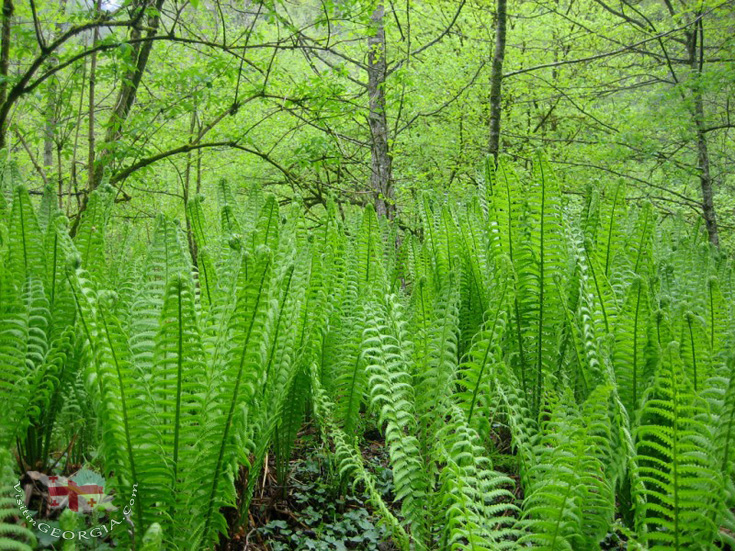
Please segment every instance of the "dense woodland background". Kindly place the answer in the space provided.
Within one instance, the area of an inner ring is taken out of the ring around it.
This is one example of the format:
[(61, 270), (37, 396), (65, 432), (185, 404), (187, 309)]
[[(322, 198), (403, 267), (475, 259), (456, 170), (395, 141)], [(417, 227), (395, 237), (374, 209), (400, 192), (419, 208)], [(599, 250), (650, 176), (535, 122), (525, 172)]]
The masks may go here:
[(542, 146), (561, 177), (564, 193), (580, 195), (586, 182), (625, 180), (635, 191), (627, 200), (649, 199), (664, 213), (681, 213), (689, 220), (704, 216), (713, 244), (733, 226), (733, 100), (735, 77), (735, 5), (732, 1), (526, 0), (335, 1), (191, 2), (170, 1), (4, 0), (0, 73), (0, 140), (35, 194), (47, 183), (58, 189), (59, 205), (75, 221), (106, 171), (117, 191), (115, 216), (130, 219), (151, 218), (160, 211), (184, 215), (184, 205), (195, 193), (211, 194), (218, 179), (227, 177), (241, 189), (253, 184), (271, 189), (283, 203), (300, 194), (308, 207), (321, 207), (330, 196), (341, 202), (374, 203), (379, 213), (398, 214), (405, 226), (415, 225), (415, 200), (424, 188), (450, 193), (476, 185), (483, 157), (503, 151), (528, 170), (533, 151)]

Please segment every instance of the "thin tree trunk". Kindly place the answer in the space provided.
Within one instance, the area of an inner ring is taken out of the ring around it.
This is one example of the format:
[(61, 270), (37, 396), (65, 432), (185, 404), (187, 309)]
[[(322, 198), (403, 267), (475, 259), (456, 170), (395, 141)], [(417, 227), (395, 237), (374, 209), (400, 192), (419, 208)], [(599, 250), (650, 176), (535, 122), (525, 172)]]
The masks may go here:
[[(2, 19), (2, 29), (0, 35), (0, 105), (4, 104), (7, 98), (7, 94), (8, 86), (7, 79), (9, 75), (9, 58), (10, 54), (11, 28), (12, 17), (14, 12), (14, 5), (12, 0), (3, 0)], [(7, 120), (0, 125), (0, 149), (6, 147)]]
[(56, 148), (57, 156), (57, 183), (58, 203), (60, 211), (63, 207), (62, 199), (63, 195), (63, 182), (62, 159), (62, 154), (63, 144), (59, 143)]
[(693, 76), (697, 81), (692, 88), (694, 108), (693, 115), (696, 130), (699, 176), (702, 199), (702, 212), (706, 226), (710, 243), (719, 248), (719, 235), (716, 212), (713, 199), (713, 180), (711, 174), (707, 138), (706, 139), (704, 105), (701, 87), (701, 76), (703, 65), (703, 51), (704, 45), (703, 26), (701, 16), (689, 37), (690, 63), (692, 68)]
[(492, 63), (490, 83), (490, 117), (489, 140), (489, 152), (497, 163), (498, 153), (499, 155), (501, 124), (502, 92), (503, 68), (506, 44), (507, 10), (507, 0), (497, 0), (496, 26), (495, 33), (496, 40)]
[[(88, 109), (88, 154), (87, 156), (88, 184), (87, 188), (92, 189), (94, 181), (95, 142), (95, 93), (96, 81), (97, 53), (91, 54), (90, 67), (89, 88)], [(93, 33), (92, 47), (95, 46), (99, 38), (99, 30), (96, 26)], [(101, 0), (96, 0), (95, 5), (96, 13), (101, 9)]]
[[(54, 159), (54, 139), (56, 135), (56, 130), (59, 123), (57, 116), (58, 92), (59, 87), (57, 78), (54, 76), (49, 79), (46, 102), (47, 101), (44, 115), (45, 119), (44, 130), (44, 170), (48, 173), (52, 170)], [(59, 62), (57, 55), (53, 55), (48, 58), (47, 65), (48, 70), (52, 70)], [(55, 40), (61, 31), (61, 25), (57, 22), (54, 26), (54, 34), (51, 41)], [(62, 203), (63, 191), (59, 181), (58, 199), (60, 208), (62, 208)], [(66, 0), (60, 0), (59, 4), (60, 12), (63, 14), (65, 10)], [(61, 161), (60, 155), (57, 155), (57, 160)], [(58, 166), (58, 172), (61, 172), (61, 166)]]
[[(192, 158), (191, 151), (188, 151), (186, 157), (186, 165), (184, 181), (183, 196), (185, 220), (189, 248), (193, 264), (197, 267), (197, 261), (198, 253), (197, 244), (191, 226), (191, 222), (189, 214), (188, 204), (190, 199), (192, 163)], [(191, 112), (190, 123), (190, 135), (189, 142), (192, 143), (195, 137), (196, 119), (196, 108)]]
[(197, 174), (196, 191), (197, 195), (201, 193), (202, 176), (202, 150), (197, 148)]
[[(148, 40), (142, 43), (137, 42), (133, 48), (132, 59), (133, 69), (124, 76), (115, 104), (108, 121), (102, 149), (92, 165), (92, 174), (81, 206), (70, 232), (72, 236), (75, 235), (82, 213), (87, 209), (89, 194), (100, 186), (105, 170), (111, 159), (112, 145), (123, 137), (123, 129), (135, 101), (138, 89), (147, 65), (154, 41)], [(159, 14), (165, 0), (155, 0), (154, 13), (148, 16), (146, 37), (151, 38), (157, 34), (160, 21)], [(131, 40), (138, 40), (141, 34), (138, 29), (133, 28), (130, 35)], [(90, 108), (94, 107), (90, 98)]]
[(711, 175), (707, 141), (703, 125), (704, 116), (703, 105), (701, 94), (696, 93), (695, 100), (695, 112), (697, 132), (697, 142), (698, 158), (700, 174), (700, 184), (702, 196), (702, 201), (703, 215), (708, 233), (710, 243), (719, 248), (719, 235), (717, 219), (713, 198), (713, 181)]
[(82, 70), (80, 91), (74, 135), (74, 142), (72, 148), (72, 155), (70, 177), (67, 187), (67, 193), (66, 216), (70, 217), (70, 212), (72, 192), (72, 186), (76, 192), (77, 186), (77, 182), (79, 177), (78, 156), (79, 150), (78, 146), (79, 142), (80, 131), (83, 125), (83, 121), (85, 113), (85, 91), (87, 88), (87, 60), (82, 60)]
[(386, 49), (386, 41), (384, 25), (384, 3), (380, 1), (371, 16), (371, 35), (368, 39), (368, 62), (369, 124), (372, 138), (371, 153), (371, 171), (370, 184), (374, 195), (376, 212), (381, 215), (392, 219), (395, 213), (394, 195), (392, 184), (392, 159), (389, 148), (389, 133), (385, 105), (385, 83), (387, 74)]
[[(56, 115), (56, 104), (57, 86), (56, 79), (52, 77), (49, 82), (47, 100), (45, 111), (44, 140), (43, 159), (44, 170), (48, 173), (53, 168), (54, 156), (54, 138), (57, 124)], [(54, 65), (56, 62), (56, 58), (51, 58), (49, 65)]]
[[(110, 145), (122, 138), (124, 125), (134, 104), (139, 86), (147, 64), (153, 46), (154, 40), (148, 40), (143, 43), (137, 43), (133, 50), (134, 69), (128, 72), (125, 76), (107, 126), (107, 130), (104, 140), (104, 145)], [(96, 189), (100, 184), (111, 152), (109, 147), (104, 147), (95, 163), (93, 177), (89, 191)], [(159, 13), (165, 0), (156, 0), (155, 13), (148, 18), (148, 29), (147, 36), (152, 37), (156, 35), (160, 21)], [(135, 40), (140, 38), (140, 31), (134, 28), (131, 33), (131, 38)]]

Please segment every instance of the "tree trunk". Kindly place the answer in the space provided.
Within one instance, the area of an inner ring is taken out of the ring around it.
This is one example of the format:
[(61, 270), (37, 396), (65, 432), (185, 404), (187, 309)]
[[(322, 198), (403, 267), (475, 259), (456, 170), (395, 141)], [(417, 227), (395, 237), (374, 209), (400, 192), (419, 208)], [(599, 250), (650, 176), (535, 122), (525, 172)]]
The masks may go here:
[(710, 243), (719, 248), (719, 235), (716, 212), (713, 199), (713, 180), (711, 175), (709, 154), (705, 128), (705, 119), (701, 77), (703, 65), (703, 55), (704, 41), (702, 20), (700, 16), (694, 30), (688, 36), (690, 66), (692, 70), (692, 76), (697, 80), (692, 87), (693, 101), (693, 117), (696, 129), (699, 176), (702, 199), (702, 212), (706, 226)]
[(506, 41), (507, 13), (507, 0), (497, 0), (496, 26), (495, 33), (496, 40), (491, 69), (490, 110), (489, 152), (497, 163), (498, 153), (499, 155), (502, 97), (503, 64), (505, 55)]
[(713, 200), (713, 183), (710, 170), (710, 165), (706, 135), (705, 135), (703, 122), (704, 118), (703, 104), (701, 94), (697, 93), (695, 99), (695, 113), (697, 132), (697, 140), (698, 160), (700, 175), (699, 175), (702, 198), (702, 208), (710, 243), (719, 248), (719, 236), (716, 212)]
[[(103, 144), (110, 145), (122, 138), (124, 125), (134, 104), (139, 86), (153, 46), (154, 40), (149, 40), (142, 43), (137, 43), (133, 50), (134, 69), (126, 74), (118, 94), (117, 99), (109, 120)], [(103, 148), (94, 165), (94, 172), (89, 193), (100, 185), (111, 152), (109, 146)], [(156, 35), (160, 21), (159, 13), (165, 0), (156, 0), (155, 7), (155, 13), (148, 17), (148, 30), (147, 34), (149, 38)], [(140, 39), (140, 31), (134, 28), (131, 33), (131, 39)]]
[[(90, 67), (89, 91), (88, 104), (88, 157), (87, 161), (88, 181), (87, 188), (91, 190), (94, 185), (95, 138), (95, 96), (96, 80), (97, 58), (97, 53), (95, 52), (91, 54)], [(92, 47), (95, 46), (99, 38), (99, 30), (96, 26), (93, 33)], [(96, 12), (99, 13), (101, 6), (101, 0), (96, 0), (95, 5)]]
[(370, 184), (374, 195), (376, 212), (381, 216), (386, 216), (392, 220), (395, 213), (395, 207), (392, 183), (392, 159), (389, 148), (389, 131), (385, 107), (385, 83), (387, 74), (386, 49), (386, 41), (384, 25), (384, 3), (380, 1), (371, 16), (371, 35), (368, 39), (368, 74), (369, 116), (368, 120), (372, 138), (371, 147), (371, 171)]
[[(2, 29), (0, 33), (0, 105), (6, 102), (7, 96), (8, 84), (7, 80), (9, 73), (9, 64), (11, 33), (11, 23), (14, 10), (13, 0), (3, 0), (2, 19)], [(0, 126), (0, 149), (6, 147), (7, 121), (4, 121)]]
[(62, 155), (63, 145), (60, 141), (56, 146), (57, 158), (57, 183), (58, 203), (60, 211), (63, 207), (62, 199), (63, 193), (63, 182), (62, 159)]
[[(46, 173), (49, 173), (53, 167), (54, 159), (54, 138), (57, 124), (56, 115), (56, 104), (57, 86), (56, 79), (52, 77), (49, 82), (46, 102), (45, 114), (44, 137), (43, 160), (43, 166)], [(57, 63), (55, 58), (50, 59), (50, 65)]]
[[(190, 254), (195, 267), (198, 267), (198, 248), (191, 226), (191, 222), (189, 214), (188, 204), (190, 200), (192, 163), (192, 155), (190, 150), (186, 155), (186, 165), (184, 179), (183, 194), (184, 210), (187, 236)], [(197, 111), (196, 106), (192, 111), (190, 119), (189, 138), (189, 143), (193, 143), (195, 137), (195, 133), (197, 117)]]
[[(133, 48), (132, 63), (133, 69), (125, 74), (113, 109), (109, 118), (101, 152), (96, 158), (92, 168), (92, 175), (80, 209), (70, 231), (71, 235), (75, 235), (82, 213), (86, 210), (89, 194), (99, 187), (102, 181), (105, 169), (111, 160), (112, 144), (118, 141), (122, 138), (125, 123), (134, 104), (139, 87), (155, 40), (148, 40), (142, 43), (138, 42)], [(156, 36), (160, 21), (159, 14), (165, 0), (155, 0), (154, 13), (148, 16), (146, 37), (151, 38)], [(130, 35), (131, 40), (136, 40), (140, 38), (140, 30), (133, 28)], [(90, 109), (94, 108), (90, 97)], [(93, 128), (91, 124), (90, 129), (93, 135)]]
[[(54, 76), (49, 79), (44, 117), (45, 117), (44, 128), (44, 154), (43, 159), (45, 172), (49, 174), (53, 167), (54, 140), (59, 122), (57, 118), (57, 109), (59, 89), (57, 77)], [(47, 65), (47, 70), (52, 70), (59, 62), (57, 55), (53, 55), (48, 58)], [(55, 23), (55, 30), (52, 41), (61, 33), (61, 24)], [(60, 9), (63, 14), (66, 0), (61, 0), (60, 5)], [(63, 191), (59, 188), (59, 201), (61, 201)]]

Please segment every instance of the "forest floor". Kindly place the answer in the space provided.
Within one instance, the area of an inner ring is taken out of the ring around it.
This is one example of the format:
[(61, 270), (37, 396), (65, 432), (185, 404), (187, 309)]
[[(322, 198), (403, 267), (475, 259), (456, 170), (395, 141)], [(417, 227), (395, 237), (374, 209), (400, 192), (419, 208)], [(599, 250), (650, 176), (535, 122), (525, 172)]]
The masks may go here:
[[(352, 550), (375, 551), (391, 551), (398, 548), (391, 541), (389, 532), (379, 521), (360, 485), (354, 487), (348, 482), (344, 483), (341, 493), (334, 483), (336, 478), (330, 458), (332, 451), (324, 447), (315, 428), (308, 424), (299, 434), (294, 447), (289, 476), (284, 489), (279, 483), (273, 455), (269, 455), (268, 468), (262, 473), (249, 511), (250, 526), (221, 547), (222, 551), (246, 550), (253, 551)], [(400, 503), (394, 503), (392, 475), (389, 466), (388, 451), (385, 447), (383, 437), (377, 430), (371, 429), (364, 434), (361, 449), (365, 466), (373, 475), (383, 499), (395, 515), (400, 518)]]

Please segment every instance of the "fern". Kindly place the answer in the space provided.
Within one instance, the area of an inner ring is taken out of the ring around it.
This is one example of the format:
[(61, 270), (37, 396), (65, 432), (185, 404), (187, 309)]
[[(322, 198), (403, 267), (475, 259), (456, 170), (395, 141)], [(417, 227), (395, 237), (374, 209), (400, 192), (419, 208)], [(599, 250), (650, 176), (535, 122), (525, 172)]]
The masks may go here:
[(30, 551), (35, 548), (36, 539), (33, 533), (27, 526), (32, 517), (30, 512), (24, 504), (25, 494), (21, 489), (13, 470), (13, 462), (10, 452), (5, 449), (0, 449), (0, 549), (10, 551)]
[(533, 259), (526, 223), (526, 209), (523, 190), (518, 178), (505, 159), (501, 158), (492, 182), (492, 201), (490, 205), (490, 226), (489, 231), (491, 248), (496, 259), (505, 256), (509, 259), (513, 274), (512, 333), (515, 341), (514, 345), (513, 364), (519, 377), (524, 392), (533, 392), (531, 356), (528, 339), (528, 325), (532, 318), (529, 303), (533, 298), (537, 284), (532, 268)]
[[(377, 217), (372, 207), (361, 208), (327, 199), (324, 210), (295, 197), (288, 208), (254, 184), (244, 195), (224, 181), (218, 185), (220, 227), (208, 225), (202, 196), (187, 201), (185, 234), (176, 222), (161, 215), (147, 227), (112, 220), (114, 190), (105, 184), (93, 193), (74, 240), (52, 190), (45, 190), (37, 213), (11, 162), (5, 165), (0, 213), (0, 381), (0, 456), (11, 481), (14, 446), (22, 470), (57, 468), (92, 462), (108, 479), (117, 502), (138, 487), (129, 530), (120, 530), (115, 546), (133, 549), (211, 549), (217, 542), (251, 529), (249, 511), (264, 465), (274, 457), (279, 485), (287, 498), (293, 446), (305, 423), (316, 424), (332, 456), (334, 492), (358, 485), (401, 549), (599, 549), (607, 533), (620, 532), (631, 548), (695, 550), (728, 547), (735, 524), (735, 386), (732, 381), (733, 263), (707, 246), (701, 229), (674, 217), (656, 217), (652, 204), (627, 205), (623, 185), (590, 184), (581, 203), (567, 195), (541, 155), (521, 180), (502, 156), (496, 168), (489, 160), (479, 189), (447, 196), (423, 193), (414, 212), (405, 208), (400, 223)], [(384, 432), (396, 504), (387, 504), (360, 450), (362, 429), (376, 426)], [(0, 514), (0, 542), (25, 550), (27, 534), (13, 511)]]
[(491, 383), (495, 374), (493, 369), (504, 361), (502, 350), (502, 345), (507, 323), (507, 310), (509, 290), (510, 285), (508, 276), (501, 271), (496, 276), (497, 280), (493, 295), (494, 299), (492, 304), (486, 315), (486, 320), (482, 330), (475, 335), (473, 344), (460, 368), (460, 374), (458, 382), (463, 391), (458, 394), (460, 406), (465, 412), (469, 425), (475, 428), (483, 427), (479, 434), (486, 434), (490, 431), (486, 419), (483, 423), (481, 410), (490, 403), (491, 396), (489, 392), (492, 387)]
[(81, 258), (81, 262), (94, 280), (100, 284), (106, 284), (107, 265), (104, 239), (116, 191), (106, 183), (107, 174), (102, 184), (90, 195), (88, 205), (79, 223), (74, 241)]
[[(93, 290), (85, 272), (79, 268), (68, 275), (77, 305), (81, 325), (89, 344), (93, 360), (89, 370), (100, 405), (98, 410), (103, 427), (101, 446), (106, 458), (107, 467), (114, 473), (113, 487), (125, 495), (129, 495), (134, 484), (138, 483), (141, 466), (132, 444), (140, 439), (140, 443), (146, 442), (150, 420), (146, 424), (145, 406), (145, 395), (133, 381), (139, 378), (134, 369), (133, 358), (120, 322), (109, 313), (112, 297), (106, 294), (100, 298)], [(135, 511), (135, 524), (140, 527), (144, 526), (143, 499), (137, 499)], [(137, 386), (137, 391), (130, 392)], [(152, 466), (157, 467), (155, 460)]]
[(594, 247), (600, 262), (604, 270), (604, 275), (611, 278), (615, 261), (624, 243), (624, 227), (623, 222), (626, 217), (625, 194), (625, 186), (619, 182), (606, 192), (605, 200), (601, 202), (601, 211), (598, 219), (600, 225)]
[(422, 454), (424, 458), (441, 424), (440, 412), (445, 411), (448, 394), (437, 392), (437, 389), (449, 389), (455, 378), (457, 367), (459, 331), (459, 297), (456, 289), (455, 278), (448, 277), (437, 299), (430, 322), (421, 333), (421, 339), (414, 348), (415, 354), (415, 371), (413, 375), (414, 399), (418, 428), (418, 436), (421, 446)]
[(369, 472), (365, 469), (359, 451), (349, 445), (347, 435), (332, 422), (333, 414), (333, 405), (329, 400), (320, 384), (317, 370), (313, 364), (310, 373), (310, 379), (313, 390), (313, 405), (315, 416), (319, 421), (327, 438), (331, 438), (335, 447), (335, 459), (341, 476), (353, 475), (355, 481), (364, 483), (369, 498), (391, 530), (396, 541), (404, 551), (410, 550), (409, 537), (380, 495), (375, 486), (375, 482)]
[(213, 530), (224, 530), (223, 519), (219, 511), (222, 506), (233, 503), (232, 488), (222, 483), (223, 478), (232, 476), (236, 458), (235, 437), (243, 420), (244, 409), (255, 394), (256, 386), (261, 382), (263, 359), (263, 344), (266, 339), (267, 318), (272, 312), (269, 293), (270, 276), (272, 255), (268, 249), (259, 248), (254, 259), (244, 254), (237, 286), (237, 303), (228, 327), (232, 342), (222, 359), (221, 378), (214, 383), (224, 386), (223, 392), (216, 405), (223, 415), (211, 417), (212, 421), (207, 431), (215, 445), (209, 450), (203, 450), (204, 455), (200, 462), (199, 474), (204, 485), (210, 489), (202, 496), (198, 492), (191, 497), (195, 500), (204, 498), (207, 505), (201, 520), (202, 528), (199, 536), (206, 541), (214, 539)]
[[(550, 420), (543, 426), (544, 434), (535, 447), (536, 463), (528, 472), (524, 484), (527, 488), (523, 508), (524, 512), (520, 526), (526, 533), (519, 539), (519, 543), (532, 543), (535, 548), (544, 550), (581, 549), (595, 549), (607, 532), (614, 516), (614, 485), (604, 477), (605, 470), (606, 440), (597, 436), (599, 421), (578, 411), (563, 398), (553, 407)], [(610, 390), (601, 388), (590, 396), (591, 403), (599, 404), (599, 399)], [(603, 431), (609, 430), (603, 417)]]
[(203, 198), (199, 196), (187, 202), (187, 211), (190, 222), (197, 255), (196, 260), (197, 266), (198, 278), (203, 305), (210, 307), (215, 300), (215, 294), (218, 287), (217, 271), (214, 260), (216, 254), (213, 249), (208, 238), (205, 228), (205, 221), (202, 206)]
[(27, 190), (19, 184), (14, 190), (8, 242), (8, 266), (17, 284), (21, 285), (29, 278), (42, 278), (45, 271), (45, 250), (43, 244), (43, 236), (34, 211)]
[(364, 312), (364, 303), (359, 294), (359, 282), (356, 270), (348, 274), (345, 295), (339, 309), (339, 325), (332, 331), (336, 343), (333, 348), (325, 351), (332, 366), (332, 391), (335, 402), (335, 420), (347, 435), (354, 434), (367, 384), (364, 368), (364, 359), (361, 352), (362, 334), (365, 327)]
[(454, 407), (449, 413), (450, 421), (436, 433), (439, 448), (438, 455), (443, 466), (439, 478), (438, 505), (443, 517), (440, 522), (443, 527), (442, 548), (484, 550), (510, 548), (517, 534), (512, 527), (516, 508), (513, 504), (514, 497), (508, 488), (512, 488), (513, 482), (510, 478), (493, 470), (490, 460), (484, 455), (482, 447), (473, 443), (479, 441), (479, 435), (467, 425), (462, 411)]
[(652, 549), (709, 549), (717, 528), (708, 509), (715, 507), (719, 497), (717, 466), (713, 464), (709, 428), (700, 418), (706, 412), (704, 404), (693, 394), (689, 381), (684, 377), (676, 343), (671, 343), (664, 352), (654, 385), (647, 394), (636, 435), (639, 467), (644, 485), (645, 505), (640, 512), (648, 529), (645, 539)]
[(171, 494), (178, 497), (180, 493), (180, 465), (190, 465), (195, 459), (199, 425), (208, 421), (200, 416), (205, 389), (206, 373), (204, 352), (199, 331), (190, 281), (176, 273), (169, 279), (161, 315), (161, 321), (156, 339), (154, 357), (156, 384), (151, 393), (156, 405), (155, 414), (157, 429), (161, 436), (160, 443), (163, 451), (171, 462), (171, 480), (169, 484)]
[(615, 345), (613, 355), (613, 360), (620, 396), (628, 412), (632, 415), (636, 412), (652, 374), (655, 357), (652, 357), (652, 349), (649, 339), (649, 325), (652, 317), (647, 288), (645, 281), (637, 276), (631, 283), (615, 328)]
[(4, 404), (0, 427), (0, 444), (4, 447), (9, 445), (17, 435), (17, 425), (16, 420), (20, 418), (24, 409), (22, 401), (13, 398), (16, 396), (21, 396), (25, 394), (29, 385), (30, 376), (26, 361), (26, 352), (28, 340), (28, 323), (27, 316), (22, 299), (12, 280), (10, 275), (4, 266), (0, 266), (0, 361), (3, 367), (0, 377), (0, 393)]
[[(247, 518), (247, 509), (261, 468), (274, 435), (279, 433), (280, 439), (276, 437), (276, 445), (291, 447), (295, 433), (300, 428), (307, 388), (300, 369), (301, 359), (298, 343), (300, 336), (299, 311), (302, 307), (307, 285), (303, 277), (295, 276), (291, 273), (287, 278), (276, 320), (270, 347), (267, 353), (263, 397), (259, 404), (257, 416), (253, 421), (255, 435), (253, 445), (254, 460), (249, 469), (247, 490), (242, 499), (240, 509), (242, 519)], [(290, 450), (283, 450), (277, 457), (286, 457), (285, 465), (290, 457)], [(282, 463), (279, 470), (284, 471), (286, 466)]]
[(419, 453), (419, 442), (415, 436), (416, 422), (413, 404), (413, 392), (408, 366), (408, 354), (411, 344), (406, 333), (406, 323), (402, 316), (401, 309), (394, 297), (388, 296), (383, 303), (369, 303), (365, 312), (370, 322), (364, 333), (363, 342), (366, 357), (368, 381), (372, 407), (378, 412), (381, 422), (385, 424), (385, 434), (393, 471), (396, 499), (402, 500), (401, 509), (411, 525), (413, 537), (419, 547), (425, 546), (426, 530), (426, 515), (424, 499), (428, 484), (422, 466), (422, 460)]
[(536, 176), (529, 204), (532, 246), (535, 264), (532, 268), (536, 287), (530, 296), (525, 297), (531, 323), (529, 330), (535, 350), (533, 361), (535, 365), (534, 404), (535, 411), (539, 411), (546, 378), (552, 375), (554, 366), (551, 362), (557, 342), (559, 328), (564, 319), (561, 309), (561, 287), (565, 275), (564, 259), (566, 255), (560, 208), (560, 193), (558, 184), (545, 159), (539, 158), (536, 168)]

